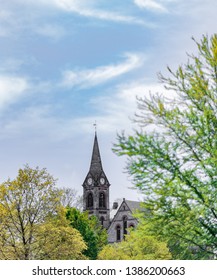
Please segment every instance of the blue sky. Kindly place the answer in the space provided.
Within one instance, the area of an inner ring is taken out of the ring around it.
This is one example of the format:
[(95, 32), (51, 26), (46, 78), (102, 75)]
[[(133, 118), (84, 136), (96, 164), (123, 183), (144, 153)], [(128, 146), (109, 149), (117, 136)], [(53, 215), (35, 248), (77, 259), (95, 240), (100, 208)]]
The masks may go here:
[(157, 78), (158, 71), (166, 74), (166, 66), (176, 69), (178, 65), (187, 62), (186, 52), (191, 53), (196, 52), (196, 47), (191, 39), (192, 35), (198, 40), (205, 34), (212, 35), (216, 30), (216, 22), (217, 2), (213, 0), (204, 1), (200, 0), (63, 0), (0, 0), (0, 159), (0, 182), (17, 175), (17, 171), (27, 163), (32, 167), (44, 167), (59, 180), (58, 185), (77, 189), (81, 194), (83, 181), (89, 168), (94, 135), (93, 122), (97, 122), (98, 137), (104, 169), (111, 184), (111, 200), (121, 197), (129, 199), (140, 199), (141, 195), (137, 191), (128, 189), (131, 185), (124, 171), (125, 159), (118, 157), (111, 152), (112, 145), (116, 140), (116, 134), (122, 130), (131, 131), (133, 125), (130, 119), (136, 111), (136, 96), (142, 96), (162, 90)]

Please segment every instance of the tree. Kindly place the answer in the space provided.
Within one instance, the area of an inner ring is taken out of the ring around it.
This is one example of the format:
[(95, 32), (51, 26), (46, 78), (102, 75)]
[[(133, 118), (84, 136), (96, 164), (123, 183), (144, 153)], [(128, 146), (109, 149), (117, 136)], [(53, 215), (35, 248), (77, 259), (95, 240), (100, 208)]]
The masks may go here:
[(38, 225), (44, 223), (47, 218), (56, 214), (58, 211), (60, 204), (60, 192), (55, 187), (56, 180), (48, 173), (46, 169), (41, 169), (37, 168), (31, 169), (27, 164), (24, 168), (19, 170), (17, 178), (14, 180), (9, 180), (0, 185), (0, 257), (3, 259), (31, 259), (34, 254), (35, 243), (37, 239), (37, 230)]
[(82, 196), (78, 195), (78, 193), (75, 189), (69, 188), (60, 188), (60, 189), (62, 193), (61, 198), (61, 204), (65, 207), (73, 208), (74, 207), (80, 210), (82, 209), (83, 205), (83, 200)]
[(158, 240), (152, 236), (147, 236), (149, 235), (144, 234), (145, 230), (146, 230), (142, 224), (135, 230), (131, 230), (130, 234), (126, 235), (125, 240), (119, 243), (113, 243), (115, 244), (105, 246), (99, 254), (98, 258), (102, 260), (159, 260), (164, 260), (171, 259), (171, 255), (167, 247), (166, 243)]
[(126, 256), (125, 252), (119, 248), (119, 243), (115, 243), (111, 245), (110, 244), (103, 247), (103, 249), (99, 252), (98, 257), (99, 260), (129, 260), (128, 256)]
[(74, 228), (70, 226), (65, 214), (66, 210), (62, 208), (59, 212), (57, 216), (50, 218), (44, 223), (39, 225), (37, 229), (37, 238), (35, 248), (35, 255), (34, 259), (47, 260), (78, 260), (87, 259), (83, 253), (87, 247), (79, 231)]
[(91, 259), (96, 259), (98, 254), (98, 253), (107, 242), (107, 235), (106, 231), (101, 225), (98, 220), (95, 216), (88, 217), (88, 212), (80, 212), (78, 209), (74, 208), (68, 208), (66, 214), (66, 216), (69, 221), (71, 226), (79, 231), (83, 238), (88, 248), (84, 251), (84, 255)]
[(189, 55), (189, 61), (174, 72), (168, 66), (169, 78), (159, 74), (159, 78), (165, 87), (167, 94), (152, 94), (148, 97), (138, 99), (139, 113), (134, 120), (141, 126), (136, 130), (134, 135), (128, 136), (124, 134), (118, 135), (118, 142), (113, 149), (119, 155), (127, 155), (128, 161), (127, 170), (132, 177), (134, 184), (145, 194), (144, 207), (149, 209), (149, 214), (146, 218), (147, 224), (152, 225), (152, 233), (163, 238), (169, 242), (174, 258), (195, 258), (202, 259), (213, 258), (217, 251), (217, 116), (217, 34), (210, 38), (203, 36), (201, 42), (195, 42), (198, 48), (198, 55)]

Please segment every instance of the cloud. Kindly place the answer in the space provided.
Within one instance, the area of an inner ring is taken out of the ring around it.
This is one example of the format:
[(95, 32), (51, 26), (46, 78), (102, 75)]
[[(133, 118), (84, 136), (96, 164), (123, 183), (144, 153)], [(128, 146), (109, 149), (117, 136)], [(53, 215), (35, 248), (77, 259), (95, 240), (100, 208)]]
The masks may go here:
[(37, 33), (43, 36), (51, 38), (57, 40), (61, 38), (65, 35), (66, 31), (64, 29), (57, 25), (46, 24), (42, 26), (37, 28), (36, 30), (36, 34)]
[(148, 23), (141, 19), (136, 18), (136, 17), (125, 15), (118, 13), (110, 11), (107, 11), (100, 9), (95, 8), (94, 5), (97, 1), (76, 0), (75, 0), (63, 0), (59, 1), (55, 1), (56, 5), (65, 10), (69, 12), (73, 12), (78, 14), (81, 16), (95, 18), (102, 20), (105, 20), (117, 22), (132, 23), (152, 26), (152, 24)]
[(11, 33), (11, 29), (12, 23), (11, 24), (12, 13), (7, 10), (1, 8), (0, 15), (0, 37), (6, 37)]
[(29, 87), (28, 81), (24, 78), (22, 77), (4, 76), (0, 76), (0, 110), (9, 104), (16, 102), (26, 91)]
[(0, 11), (0, 21), (9, 22), (11, 18), (11, 13), (8, 11), (3, 9), (3, 10)]
[(110, 88), (110, 94), (98, 97), (92, 97), (89, 103), (94, 110), (94, 114), (87, 116), (73, 116), (63, 119), (54, 114), (52, 105), (30, 106), (25, 108), (17, 117), (7, 121), (3, 129), (4, 129), (1, 138), (5, 138), (20, 137), (28, 131), (29, 137), (35, 139), (34, 141), (39, 142), (44, 139), (54, 142), (58, 142), (65, 141), (74, 137), (74, 135), (80, 134), (91, 133), (93, 130), (93, 124), (96, 119), (100, 132), (106, 134), (113, 134), (118, 131), (125, 130), (128, 132), (136, 125), (129, 119), (134, 117), (134, 115), (137, 110), (137, 102), (136, 97), (142, 97), (146, 95), (151, 91), (152, 93), (159, 92), (163, 92), (163, 87), (158, 84), (149, 84), (144, 81), (135, 81), (130, 83), (126, 83)]
[(165, 7), (156, 1), (152, 0), (134, 0), (135, 6), (136, 4), (139, 8), (158, 11), (162, 12), (166, 12), (168, 10)]
[(148, 83), (143, 80), (135, 80), (135, 81), (128, 83), (121, 84), (111, 89), (112, 93), (102, 96), (94, 98), (90, 101), (93, 108), (97, 108), (95, 116), (87, 117), (79, 120), (80, 125), (81, 125), (83, 130), (90, 129), (91, 129), (90, 124), (96, 120), (99, 125), (100, 130), (104, 133), (113, 133), (119, 131), (125, 130), (128, 132), (132, 131), (133, 127), (135, 128), (135, 124), (130, 119), (134, 118), (136, 112), (138, 112), (137, 101), (136, 97), (141, 97), (148, 96), (150, 92), (154, 94), (155, 93), (164, 93), (165, 90), (161, 84), (157, 83)]
[(21, 59), (9, 57), (0, 59), (0, 72), (5, 73), (9, 73), (19, 70), (25, 63), (25, 61)]
[[(123, 14), (118, 12), (110, 11), (107, 10), (102, 8), (97, 8), (97, 4), (99, 5), (98, 1), (96, 0), (37, 0), (39, 1), (28, 0), (28, 6), (32, 5), (39, 7), (43, 7), (41, 6), (58, 9), (70, 13), (74, 13), (84, 17), (93, 18), (101, 20), (111, 21), (115, 22), (130, 23), (148, 26), (152, 28), (153, 24), (145, 21), (146, 20), (142, 19), (132, 16)], [(16, 0), (16, 2), (26, 6), (26, 0)]]
[[(118, 23), (138, 25), (149, 28), (155, 28), (156, 24), (155, 23), (140, 17), (135, 16), (125, 12), (125, 9), (119, 10), (115, 10), (116, 6), (110, 5), (113, 8), (108, 8), (106, 1), (88, 0), (40, 0), (36, 1), (32, 0), (10, 0), (9, 3), (2, 3), (0, 14), (0, 37), (6, 37), (13, 36), (21, 32), (31, 31), (42, 36), (57, 40), (63, 37), (67, 32), (67, 28), (62, 22), (62, 26), (59, 26), (58, 23), (54, 25), (48, 22), (50, 18), (54, 18), (62, 13), (68, 16), (78, 15), (85, 18)], [(46, 24), (42, 25), (44, 21)]]
[(70, 87), (74, 87), (77, 86), (81, 88), (86, 88), (95, 86), (101, 84), (118, 77), (131, 71), (143, 65), (144, 58), (143, 56), (138, 54), (129, 53), (125, 55), (126, 59), (124, 62), (117, 64), (113, 64), (106, 66), (101, 66), (94, 69), (81, 70), (75, 71), (66, 71), (63, 76), (63, 78), (62, 85)]

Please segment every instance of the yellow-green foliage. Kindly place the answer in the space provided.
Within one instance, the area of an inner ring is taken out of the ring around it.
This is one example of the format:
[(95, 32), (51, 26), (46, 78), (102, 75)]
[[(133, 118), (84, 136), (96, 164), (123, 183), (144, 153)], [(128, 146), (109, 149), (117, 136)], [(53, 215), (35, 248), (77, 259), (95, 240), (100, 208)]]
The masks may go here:
[(61, 194), (55, 186), (55, 181), (51, 175), (44, 169), (40, 170), (39, 168), (33, 169), (26, 165), (24, 169), (20, 169), (16, 180), (10, 180), (0, 185), (0, 259), (11, 260), (11, 259), (18, 260), (23, 259), (27, 260), (32, 259), (84, 259), (82, 252), (87, 248), (79, 232), (75, 229), (71, 227), (66, 219), (64, 210), (61, 207), (60, 200)]
[(162, 242), (151, 236), (146, 235), (144, 227), (139, 227), (138, 229), (131, 231), (129, 235), (126, 236), (124, 241), (110, 245), (105, 246), (99, 254), (98, 258), (102, 260), (159, 260), (166, 260), (171, 259), (171, 255), (167, 246), (165, 242)]
[(79, 231), (71, 227), (65, 217), (64, 211), (60, 211), (58, 216), (40, 225), (37, 229), (37, 238), (35, 246), (38, 248), (37, 253), (34, 259), (59, 260), (67, 260), (72, 259), (76, 260), (87, 259), (82, 253), (87, 247)]
[(189, 55), (187, 63), (182, 65), (175, 71), (168, 67), (168, 77), (159, 73), (159, 80), (165, 86), (161, 93), (151, 93), (149, 97), (144, 92), (144, 97), (138, 99), (138, 106), (139, 110), (134, 121), (144, 129), (135, 129), (133, 135), (127, 136), (123, 133), (118, 136), (118, 143), (114, 147), (114, 151), (119, 155), (126, 155), (128, 162), (127, 169), (132, 178), (134, 185), (140, 189), (144, 195), (144, 207), (148, 210), (148, 214), (145, 218), (150, 227), (150, 234), (168, 242), (174, 259), (205, 259), (216, 258), (217, 246), (216, 238), (217, 228), (217, 110), (217, 34), (210, 37), (203, 36), (201, 42), (196, 42), (199, 52), (195, 55)]

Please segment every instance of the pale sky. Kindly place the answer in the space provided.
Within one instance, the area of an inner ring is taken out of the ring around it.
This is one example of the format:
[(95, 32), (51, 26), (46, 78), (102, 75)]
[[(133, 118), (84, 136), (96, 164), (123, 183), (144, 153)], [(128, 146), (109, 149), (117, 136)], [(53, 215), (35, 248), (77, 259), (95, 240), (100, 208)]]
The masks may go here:
[(142, 198), (138, 191), (129, 189), (131, 183), (124, 171), (125, 159), (117, 157), (111, 150), (117, 134), (123, 130), (130, 131), (134, 126), (130, 120), (136, 111), (136, 96), (142, 96), (162, 90), (157, 78), (158, 71), (167, 74), (166, 68), (167, 64), (173, 69), (187, 61), (186, 53), (196, 53), (196, 47), (191, 37), (200, 40), (203, 34), (212, 35), (216, 30), (217, 1), (211, 0), (105, 0), (0, 0), (0, 160), (0, 182), (16, 177), (18, 169), (28, 163), (32, 167), (46, 168), (57, 180), (60, 187), (70, 187), (82, 193), (82, 184), (89, 168), (94, 136), (93, 122), (97, 122), (98, 139), (104, 170), (111, 184), (111, 201), (121, 197), (137, 200)]

